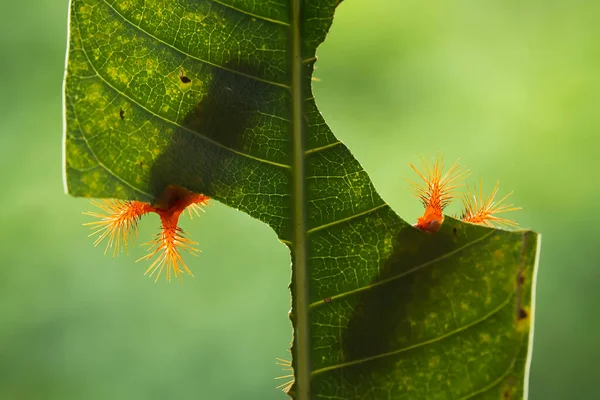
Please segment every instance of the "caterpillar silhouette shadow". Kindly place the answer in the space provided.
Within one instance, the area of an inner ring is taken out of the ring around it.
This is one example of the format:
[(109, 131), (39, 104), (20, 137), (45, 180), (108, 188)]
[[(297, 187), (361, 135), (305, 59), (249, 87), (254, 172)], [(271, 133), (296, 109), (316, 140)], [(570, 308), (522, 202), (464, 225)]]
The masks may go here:
[[(456, 249), (459, 240), (449, 225), (453, 223), (447, 220), (442, 230), (434, 234), (430, 234), (408, 227), (400, 230), (393, 243), (394, 251), (384, 263), (377, 277), (370, 285), (374, 288), (366, 290), (359, 296), (343, 340), (343, 351), (349, 360), (367, 358), (388, 353), (392, 343), (398, 343), (399, 337), (414, 331), (411, 326), (412, 312), (415, 307), (421, 307), (423, 293), (419, 293), (417, 287), (422, 288), (423, 275), (418, 272), (426, 268), (431, 261)], [(444, 299), (445, 293), (439, 293), (440, 299)], [(410, 342), (412, 338), (406, 336), (406, 343)], [(436, 280), (444, 279), (444, 276), (438, 276)], [(432, 279), (429, 275), (426, 279)]]
[[(150, 186), (155, 196), (159, 196), (168, 185), (177, 185), (195, 192), (218, 198), (226, 198), (232, 188), (239, 183), (245, 167), (243, 154), (247, 154), (255, 133), (250, 131), (256, 127), (255, 119), (264, 109), (268, 109), (275, 96), (282, 96), (284, 89), (216, 67), (212, 73), (212, 78), (209, 89), (202, 99), (186, 116), (180, 126), (173, 134), (167, 147), (155, 161), (150, 171)], [(252, 75), (253, 71), (249, 68), (235, 67), (245, 74)]]
[[(290, 215), (289, 172), (265, 163), (259, 163), (240, 154), (247, 154), (255, 122), (254, 118), (273, 106), (274, 99), (280, 105), (285, 105), (288, 98), (286, 90), (260, 81), (219, 69), (215, 69), (209, 89), (202, 99), (187, 115), (179, 128), (175, 130), (167, 147), (152, 165), (150, 185), (157, 197), (168, 185), (176, 185), (220, 199), (237, 208), (250, 197), (254, 196), (245, 211), (258, 218), (261, 212), (273, 215), (273, 204), (277, 203), (280, 225), (270, 223), (280, 237), (289, 237)], [(400, 221), (392, 255), (385, 261), (377, 276), (372, 279), (371, 286), (377, 286), (377, 290), (366, 290), (358, 295), (339, 345), (347, 362), (371, 358), (411, 346), (419, 334), (413, 333), (414, 312), (423, 315), (423, 310), (436, 312), (435, 303), (448, 300), (443, 292), (434, 293), (427, 297), (418, 291), (433, 287), (439, 287), (438, 282), (445, 281), (457, 270), (438, 268), (435, 276), (422, 273), (430, 261), (454, 251), (467, 243), (468, 236), (478, 237), (481, 227), (470, 227), (449, 219), (444, 224), (441, 231), (434, 235), (429, 235), (406, 226)], [(343, 378), (354, 382), (353, 374), (363, 374), (361, 370), (346, 369)], [(260, 211), (261, 196), (269, 198), (267, 211)], [(390, 364), (386, 368), (393, 371), (393, 357), (379, 361)], [(272, 196), (279, 189), (278, 196)], [(251, 75), (251, 71), (241, 71)], [(281, 181), (281, 187), (275, 186)]]
[[(425, 383), (437, 368), (437, 374), (443, 381), (456, 383), (471, 378), (456, 371), (465, 368), (465, 360), (472, 359), (477, 352), (461, 354), (462, 346), (470, 346), (469, 351), (480, 348), (482, 357), (490, 362), (490, 355), (494, 353), (494, 363), (499, 362), (511, 366), (521, 350), (521, 344), (528, 334), (517, 329), (519, 297), (510, 290), (519, 290), (519, 280), (523, 266), (520, 250), (502, 246), (501, 237), (515, 234), (469, 224), (447, 217), (441, 230), (434, 234), (427, 234), (407, 227), (400, 229), (393, 243), (394, 250), (370, 285), (362, 290), (340, 299), (340, 310), (353, 309), (339, 337), (342, 360), (327, 372), (315, 376), (315, 384), (346, 386), (345, 382), (369, 382), (376, 387), (381, 383), (381, 392), (372, 398), (414, 396), (415, 381), (389, 381), (401, 371), (405, 371), (408, 379), (417, 379), (415, 373), (420, 370)], [(491, 327), (501, 327), (506, 330), (501, 342), (487, 343), (484, 335), (474, 334), (462, 338), (454, 334), (481, 322)], [(441, 340), (451, 339), (456, 347), (446, 353), (440, 350)], [(477, 386), (486, 386), (487, 372), (482, 372), (476, 381), (468, 382)], [(346, 398), (356, 398), (354, 389), (349, 387), (336, 394)], [(498, 389), (515, 386), (508, 374)], [(498, 294), (488, 305), (485, 290)], [(477, 243), (479, 248), (476, 253), (464, 250)], [(514, 276), (513, 287), (506, 284), (510, 276)], [(507, 265), (508, 270), (500, 268), (499, 263)], [(471, 293), (466, 298), (460, 294), (467, 291)], [(532, 246), (521, 251), (532, 252)], [(344, 314), (333, 309), (333, 315)]]

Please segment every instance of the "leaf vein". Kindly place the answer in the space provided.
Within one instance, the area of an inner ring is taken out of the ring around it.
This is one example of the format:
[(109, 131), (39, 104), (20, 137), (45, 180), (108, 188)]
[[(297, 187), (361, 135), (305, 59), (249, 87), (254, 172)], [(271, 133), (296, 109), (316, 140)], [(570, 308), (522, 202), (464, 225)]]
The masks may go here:
[(430, 344), (446, 339), (475, 326), (498, 313), (505, 307), (511, 303), (511, 301), (514, 297), (514, 293), (511, 293), (506, 300), (501, 303), (495, 308), (480, 318), (447, 333), (431, 339), (395, 350), (377, 355), (329, 366), (318, 369), (312, 372), (312, 376), (333, 370), (348, 367), (383, 358), (392, 356)]
[(120, 95), (124, 97), (148, 113), (187, 132), (191, 133), (208, 142), (233, 153), (253, 160), (283, 168), (290, 169), (291, 166), (264, 159), (233, 149), (207, 137), (196, 131), (182, 125), (150, 110), (143, 105), (137, 100), (131, 97), (113, 85), (103, 76), (99, 72), (92, 63), (82, 42), (82, 46), (81, 49), (91, 67), (99, 79), (110, 88)]
[(321, 225), (311, 229), (307, 230), (306, 235), (310, 234), (320, 230), (328, 228), (332, 226), (340, 224), (360, 217), (369, 214), (387, 206), (387, 204), (383, 203), (365, 211), (351, 215), (351, 216), (334, 221)]
[(144, 29), (130, 20), (113, 7), (107, 0), (102, 0), (106, 5), (112, 9), (115, 14), (119, 16), (122, 20), (146, 35), (166, 46), (190, 58), (219, 69), (265, 83), (290, 90), (290, 86), (263, 78), (241, 72), (207, 60), (201, 58), (186, 52), (172, 44), (169, 43), (149, 32)]
[(269, 22), (281, 25), (288, 27), (291, 25), (286, 22), (256, 14), (250, 12), (236, 7), (219, 0), (209, 0), (222, 6), (238, 12), (242, 14)]
[(342, 144), (342, 142), (341, 141), (337, 141), (326, 145), (314, 148), (306, 151), (304, 155), (308, 155), (322, 151)]
[[(395, 276), (355, 289), (329, 297), (332, 300), (337, 300), (344, 297), (374, 288), (404, 277), (421, 269), (456, 254), (465, 249), (490, 237), (497, 231), (491, 230), (490, 232), (454, 250), (433, 259), (417, 266), (416, 266), (409, 270)], [(312, 309), (324, 304), (326, 304), (324, 300), (320, 300), (311, 304), (310, 307)]]
[[(82, 129), (81, 133), (81, 137), (86, 146), (100, 167), (102, 168), (111, 175), (122, 183), (134, 190), (148, 197), (154, 199), (152, 198), (156, 197), (138, 188), (117, 174), (108, 167), (102, 162), (100, 160), (90, 145), (85, 134)], [(76, 120), (79, 120), (75, 109), (73, 109), (74, 116)]]
[(483, 388), (475, 391), (470, 394), (459, 399), (460, 400), (467, 400), (477, 395), (488, 391), (493, 388), (499, 384), (508, 376), (515, 366), (518, 359), (524, 340), (518, 347), (518, 350), (507, 368), (498, 378)]

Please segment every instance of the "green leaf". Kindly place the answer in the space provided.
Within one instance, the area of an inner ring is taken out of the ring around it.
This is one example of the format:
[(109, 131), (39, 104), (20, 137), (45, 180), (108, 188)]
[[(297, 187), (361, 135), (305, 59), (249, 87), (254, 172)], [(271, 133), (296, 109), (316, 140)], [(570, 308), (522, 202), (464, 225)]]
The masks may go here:
[(378, 195), (365, 171), (344, 145), (332, 134), (316, 107), (310, 87), (316, 48), (325, 38), (339, 0), (176, 0), (71, 0), (68, 66), (65, 84), (65, 168), (68, 193), (77, 196), (131, 199), (151, 202), (171, 183), (212, 197), (268, 224), (291, 249), (293, 264), (291, 320), (294, 326), (293, 358), (296, 380), (292, 393), (295, 398), (362, 399), (491, 399), (524, 397), (531, 342), (532, 298), (540, 236), (532, 232), (509, 232), (479, 227), (447, 218), (440, 232), (427, 235), (404, 222)]

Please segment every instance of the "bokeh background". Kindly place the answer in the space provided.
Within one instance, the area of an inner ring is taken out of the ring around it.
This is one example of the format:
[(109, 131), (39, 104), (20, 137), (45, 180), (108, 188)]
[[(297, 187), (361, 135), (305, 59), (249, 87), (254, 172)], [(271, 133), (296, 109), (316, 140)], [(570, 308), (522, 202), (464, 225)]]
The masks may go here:
[[(521, 225), (543, 233), (542, 253), (539, 273), (530, 399), (598, 399), (600, 336), (599, 178), (600, 112), (600, 2), (587, 0), (492, 0), (488, 1), (348, 0), (339, 7), (330, 35), (319, 51), (314, 89), (318, 105), (335, 134), (349, 146), (368, 171), (382, 196), (406, 219), (413, 222), (421, 208), (404, 179), (415, 177), (406, 162), (441, 150), (449, 161), (459, 157), (489, 189), (499, 179), (501, 194), (514, 190), (512, 201), (524, 209), (514, 215)], [(29, 4), (0, 0), (0, 304), (0, 399), (285, 399), (275, 388), (280, 371), (274, 357), (286, 358), (292, 331), (288, 319), (289, 252), (265, 225), (217, 203), (200, 220), (184, 221), (184, 228), (200, 243), (204, 253), (190, 263), (197, 278), (157, 284), (143, 276), (144, 266), (134, 262), (145, 251), (137, 247), (130, 256), (113, 259), (91, 244), (81, 211), (92, 209), (88, 201), (69, 197), (63, 193), (61, 159), (62, 114), (61, 95), (67, 32), (67, 0), (37, 0)], [(144, 219), (139, 236), (147, 239), (157, 231), (158, 220)]]

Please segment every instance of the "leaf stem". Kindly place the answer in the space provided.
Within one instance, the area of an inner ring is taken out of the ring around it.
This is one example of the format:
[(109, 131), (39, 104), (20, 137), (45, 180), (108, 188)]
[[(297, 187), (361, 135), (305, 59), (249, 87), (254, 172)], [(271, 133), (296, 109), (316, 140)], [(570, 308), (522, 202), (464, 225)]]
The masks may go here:
[(301, 50), (301, 0), (292, 0), (292, 24), (291, 28), (292, 68), (291, 94), (293, 107), (292, 115), (293, 119), (292, 126), (292, 151), (293, 157), (292, 164), (293, 200), (293, 245), (292, 249), (293, 263), (293, 288), (295, 304), (292, 305), (295, 316), (295, 341), (294, 368), (296, 383), (295, 400), (308, 400), (310, 396), (310, 353), (309, 296), (309, 271), (307, 262), (305, 180), (305, 145), (303, 115), (303, 66)]

